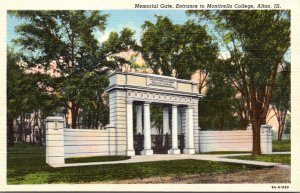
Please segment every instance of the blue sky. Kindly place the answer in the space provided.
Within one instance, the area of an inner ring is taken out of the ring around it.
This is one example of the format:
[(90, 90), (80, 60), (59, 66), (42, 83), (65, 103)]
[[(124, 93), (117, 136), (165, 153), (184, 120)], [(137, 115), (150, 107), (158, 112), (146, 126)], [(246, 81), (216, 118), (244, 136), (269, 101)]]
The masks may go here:
[[(155, 15), (167, 16), (176, 24), (182, 24), (189, 19), (195, 19), (195, 17), (189, 16), (186, 15), (184, 10), (161, 10), (157, 9), (149, 10), (121, 10), (105, 10), (101, 12), (104, 14), (109, 14), (107, 21), (106, 30), (103, 32), (99, 32), (95, 33), (96, 37), (99, 41), (105, 41), (108, 37), (111, 31), (120, 32), (124, 27), (128, 27), (135, 31), (135, 39), (139, 42), (142, 32), (141, 26), (143, 25), (146, 20), (148, 20), (152, 22), (156, 22), (156, 18)], [(14, 27), (23, 22), (15, 17), (8, 16), (7, 25), (7, 41), (9, 45), (12, 45), (11, 40), (19, 35), (14, 32)], [(225, 48), (221, 46), (221, 55), (225, 56), (229, 54), (225, 49)], [(285, 56), (288, 61), (290, 61), (290, 49)]]
[[(139, 40), (141, 36), (142, 28), (141, 30), (141, 25), (143, 25), (146, 20), (150, 20), (152, 22), (156, 21), (155, 15), (168, 16), (174, 23), (178, 24), (182, 24), (190, 18), (185, 14), (184, 10), (154, 10), (105, 10), (101, 12), (109, 15), (107, 22), (106, 29), (104, 32), (100, 32), (96, 33), (96, 37), (101, 41), (103, 41), (108, 38), (109, 33), (113, 31), (120, 32), (124, 27), (128, 27), (135, 31), (135, 39)], [(18, 36), (14, 31), (15, 26), (23, 22), (14, 17), (8, 16), (7, 29), (7, 41), (10, 45), (12, 39)]]

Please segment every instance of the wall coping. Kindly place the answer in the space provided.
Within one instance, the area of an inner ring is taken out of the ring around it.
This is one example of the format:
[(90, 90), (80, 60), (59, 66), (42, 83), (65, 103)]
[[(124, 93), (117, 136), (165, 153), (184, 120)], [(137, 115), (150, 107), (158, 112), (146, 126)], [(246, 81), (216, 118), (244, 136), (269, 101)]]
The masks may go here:
[(203, 96), (203, 95), (198, 93), (186, 92), (174, 90), (166, 90), (155, 88), (150, 88), (141, 86), (125, 85), (114, 84), (110, 86), (109, 86), (106, 91), (109, 92), (113, 91), (114, 90), (127, 90), (142, 91), (156, 93), (168, 94), (173, 95), (178, 95), (191, 97), (202, 98)]
[(193, 80), (178, 79), (174, 77), (167, 76), (154, 74), (150, 74), (134, 72), (114, 72), (112, 73), (107, 77), (111, 77), (117, 74), (128, 75), (138, 76), (143, 77), (153, 77), (166, 79), (170, 79), (178, 82), (187, 83), (195, 85), (196, 85), (198, 84), (192, 81)]
[(60, 122), (64, 122), (65, 121), (63, 117), (59, 116), (48, 116), (50, 117), (46, 117), (45, 122), (55, 122), (59, 121)]
[(67, 132), (96, 132), (94, 133), (99, 132), (106, 132), (106, 129), (76, 129), (68, 128), (64, 128), (64, 131)]

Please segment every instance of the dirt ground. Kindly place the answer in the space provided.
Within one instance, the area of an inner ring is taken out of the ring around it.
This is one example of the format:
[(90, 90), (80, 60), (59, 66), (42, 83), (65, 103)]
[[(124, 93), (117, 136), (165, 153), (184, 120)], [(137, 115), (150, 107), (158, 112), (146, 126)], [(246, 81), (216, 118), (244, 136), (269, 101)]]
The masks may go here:
[(169, 177), (171, 176), (163, 177), (153, 177), (142, 179), (137, 179), (114, 181), (100, 182), (104, 184), (156, 184), (165, 183), (182, 184), (186, 184), (219, 183), (291, 183), (290, 171), (291, 173), (290, 167), (274, 167), (276, 168), (271, 168), (240, 172), (225, 174), (214, 174), (206, 175), (208, 174), (188, 175), (177, 176)]

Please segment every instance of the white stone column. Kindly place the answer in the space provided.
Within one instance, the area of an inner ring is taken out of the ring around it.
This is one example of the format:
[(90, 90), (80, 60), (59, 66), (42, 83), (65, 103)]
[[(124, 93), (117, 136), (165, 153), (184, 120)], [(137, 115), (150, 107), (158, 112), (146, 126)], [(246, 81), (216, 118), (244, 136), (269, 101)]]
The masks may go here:
[(186, 110), (186, 122), (185, 139), (185, 146), (184, 153), (187, 154), (195, 154), (194, 141), (193, 128), (194, 130), (193, 123), (193, 108), (191, 107), (187, 107)]
[(133, 114), (132, 109), (133, 109), (132, 105), (132, 101), (131, 100), (127, 100), (126, 103), (126, 109), (127, 129), (126, 127), (127, 135), (127, 141), (126, 154), (127, 156), (131, 156), (135, 155), (135, 153), (133, 145)]
[(178, 148), (178, 133), (177, 122), (178, 124), (177, 117), (177, 105), (172, 105), (172, 147), (169, 151), (168, 153), (171, 154), (180, 154), (180, 150)]
[(150, 116), (150, 104), (146, 102), (144, 104), (144, 150), (140, 153), (143, 155), (153, 155), (153, 150), (151, 148), (151, 133)]
[(137, 105), (136, 108), (136, 131), (138, 135), (139, 133), (142, 134), (142, 107), (141, 105)]
[(167, 134), (166, 133), (170, 134), (169, 127), (169, 107), (165, 106), (163, 109), (163, 134)]
[(45, 121), (46, 125), (46, 163), (53, 167), (63, 166), (65, 164), (64, 155), (64, 121), (63, 117), (47, 117)]

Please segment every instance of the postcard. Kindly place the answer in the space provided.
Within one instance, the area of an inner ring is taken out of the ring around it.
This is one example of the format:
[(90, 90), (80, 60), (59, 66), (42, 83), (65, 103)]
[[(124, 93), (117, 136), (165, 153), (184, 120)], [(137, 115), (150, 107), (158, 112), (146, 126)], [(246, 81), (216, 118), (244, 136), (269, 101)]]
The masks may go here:
[(193, 192), (210, 191), (280, 191), (284, 192), (299, 191), (299, 163), (300, 155), (296, 148), (300, 145), (298, 100), (299, 66), (296, 58), (299, 54), (299, 13), (300, 3), (295, 0), (289, 0), (284, 2), (252, 0), (236, 1), (231, 0), (213, 1), (152, 1), (129, 0), (105, 2), (101, 0), (53, 1), (0, 1), (1, 21), (1, 101), (0, 162), (1, 170), (0, 191), (144, 191), (189, 191)]

